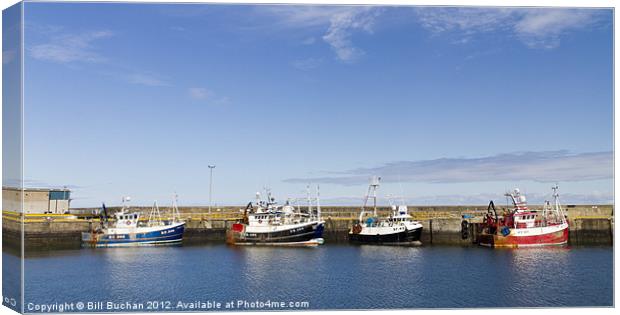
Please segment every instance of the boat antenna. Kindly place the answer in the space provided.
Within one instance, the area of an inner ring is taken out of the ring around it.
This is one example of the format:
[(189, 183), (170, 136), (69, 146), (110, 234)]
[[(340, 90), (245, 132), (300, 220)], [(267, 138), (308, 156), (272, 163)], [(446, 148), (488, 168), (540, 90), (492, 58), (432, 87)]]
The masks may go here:
[(178, 195), (176, 191), (175, 190), (173, 197), (172, 215), (172, 219), (175, 223), (180, 221), (180, 214), (178, 208)]
[(372, 189), (373, 196), (372, 194), (373, 200), (373, 211), (375, 218), (377, 215), (377, 189), (379, 185), (379, 180), (380, 182), (381, 177), (373, 176), (371, 180), (371, 183), (369, 189)]
[(403, 205), (407, 205), (405, 204), (404, 195), (404, 190), (402, 184), (401, 177), (400, 173), (398, 176), (399, 186), (401, 193), (401, 204)]
[(318, 184), (317, 183), (316, 190), (316, 195), (317, 213), (317, 220), (321, 221), (321, 214), (320, 197), (320, 188)]
[(126, 202), (127, 204), (130, 200), (131, 202), (131, 197), (129, 196), (126, 196), (122, 197), (122, 209), (121, 209), (122, 211), (126, 209)]
[(307, 184), (306, 189), (307, 200), (308, 208), (308, 214), (311, 215), (312, 213), (312, 201), (310, 195), (310, 184)]

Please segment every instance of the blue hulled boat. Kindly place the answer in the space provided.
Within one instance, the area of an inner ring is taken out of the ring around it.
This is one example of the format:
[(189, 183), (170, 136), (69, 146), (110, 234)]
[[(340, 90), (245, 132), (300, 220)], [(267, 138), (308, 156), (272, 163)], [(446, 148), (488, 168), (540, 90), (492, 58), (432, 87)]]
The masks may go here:
[(113, 215), (115, 219), (111, 222), (108, 218), (107, 211), (104, 204), (102, 208), (101, 224), (100, 227), (89, 232), (82, 233), (82, 245), (89, 247), (124, 247), (175, 244), (182, 242), (185, 227), (185, 223), (178, 218), (178, 210), (176, 206), (176, 200), (173, 206), (173, 218), (170, 220), (162, 220), (156, 202), (154, 205), (148, 220), (141, 220), (141, 213), (129, 211), (125, 204), (130, 198), (123, 198), (123, 206), (121, 210)]

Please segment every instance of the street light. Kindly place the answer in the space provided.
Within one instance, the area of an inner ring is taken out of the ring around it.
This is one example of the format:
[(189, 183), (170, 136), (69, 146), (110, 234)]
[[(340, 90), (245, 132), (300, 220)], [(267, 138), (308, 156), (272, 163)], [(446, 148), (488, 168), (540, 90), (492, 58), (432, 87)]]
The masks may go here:
[(210, 180), (209, 197), (209, 215), (211, 215), (212, 199), (212, 185), (213, 173), (213, 169), (217, 166), (213, 165), (208, 165), (208, 167), (210, 170)]

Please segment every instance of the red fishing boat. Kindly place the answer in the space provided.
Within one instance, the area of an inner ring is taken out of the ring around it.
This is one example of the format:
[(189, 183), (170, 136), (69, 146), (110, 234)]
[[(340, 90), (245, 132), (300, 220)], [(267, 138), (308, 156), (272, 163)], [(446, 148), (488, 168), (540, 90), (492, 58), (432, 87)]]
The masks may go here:
[(498, 217), (493, 201), (490, 202), (487, 214), (485, 215), (482, 232), (479, 236), (478, 243), (483, 246), (492, 247), (512, 247), (512, 248), (523, 247), (561, 245), (567, 244), (569, 235), (569, 227), (566, 215), (560, 204), (558, 190), (557, 185), (552, 188), (554, 200), (553, 205), (547, 200), (545, 203), (542, 211), (528, 209), (526, 198), (517, 188), (512, 192), (505, 195), (511, 200), (514, 207), (512, 210), (507, 211), (502, 215)]

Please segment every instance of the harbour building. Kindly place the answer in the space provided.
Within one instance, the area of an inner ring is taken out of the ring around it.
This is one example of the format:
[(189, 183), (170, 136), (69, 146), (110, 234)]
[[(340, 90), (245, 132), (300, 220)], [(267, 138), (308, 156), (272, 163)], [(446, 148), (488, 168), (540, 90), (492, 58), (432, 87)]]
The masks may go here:
[(2, 187), (2, 208), (3, 212), (10, 212), (28, 214), (69, 214), (70, 200), (71, 191), (65, 188), (61, 189), (37, 188), (28, 188)]

